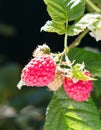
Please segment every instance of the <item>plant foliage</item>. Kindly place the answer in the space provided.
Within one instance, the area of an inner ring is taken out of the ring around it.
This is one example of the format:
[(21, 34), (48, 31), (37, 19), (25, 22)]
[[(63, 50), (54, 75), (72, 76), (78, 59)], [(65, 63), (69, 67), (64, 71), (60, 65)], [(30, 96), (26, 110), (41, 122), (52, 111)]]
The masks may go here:
[[(101, 13), (100, 11), (98, 12), (99, 9), (96, 7), (95, 2), (88, 0), (90, 1), (82, 0), (44, 0), (45, 4), (46, 4), (48, 13), (50, 16), (52, 20), (51, 21), (47, 21), (45, 25), (41, 28), (41, 31), (52, 32), (54, 32), (60, 35), (65, 34), (65, 38), (67, 37), (66, 36), (70, 36), (79, 35), (77, 39), (74, 42), (72, 47), (73, 47), (79, 44), (81, 40), (90, 29), (91, 32), (92, 31), (95, 38), (98, 34), (97, 30), (96, 30), (97, 26), (101, 20)], [(92, 97), (87, 101), (80, 103), (73, 100), (68, 97), (65, 93), (63, 88), (61, 87), (62, 88), (54, 92), (53, 96), (48, 106), (46, 114), (46, 119), (44, 127), (44, 130), (95, 130), (101, 130), (101, 124), (99, 116), (99, 113), (92, 98)], [(93, 77), (97, 77), (101, 78), (101, 55), (82, 49), (76, 48), (74, 48), (69, 50), (68, 56), (72, 61), (77, 60), (74, 62), (80, 63), (84, 62), (86, 67), (91, 73)], [(91, 8), (96, 11), (95, 12), (84, 14), (86, 3)], [(64, 42), (65, 48), (66, 50), (68, 47), (66, 49), (66, 38)], [(101, 28), (100, 26), (98, 26), (99, 31), (100, 33)], [(100, 35), (97, 40), (101, 40)], [(97, 82), (96, 80), (94, 84), (96, 86)], [(89, 30), (86, 33), (85, 34), (85, 30)], [(99, 81), (97, 85), (101, 85)], [(98, 0), (97, 3), (101, 3)], [(71, 22), (72, 20), (72, 24), (68, 24)]]

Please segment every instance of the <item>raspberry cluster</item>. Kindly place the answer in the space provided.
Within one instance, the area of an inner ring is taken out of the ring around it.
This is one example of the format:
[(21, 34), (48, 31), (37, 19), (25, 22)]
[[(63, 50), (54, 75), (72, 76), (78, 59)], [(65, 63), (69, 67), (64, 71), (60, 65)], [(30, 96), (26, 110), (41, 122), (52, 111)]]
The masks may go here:
[[(48, 90), (55, 91), (59, 89), (59, 88), (63, 86), (64, 90), (68, 96), (70, 98), (76, 101), (81, 102), (86, 101), (89, 99), (91, 91), (93, 90), (92, 77), (89, 71), (85, 70), (84, 68), (84, 64), (77, 64), (73, 66), (73, 63), (70, 62), (67, 56), (66, 58), (67, 62), (62, 61), (58, 62), (54, 59), (56, 59), (56, 57), (53, 57), (48, 46), (46, 45), (42, 45), (44, 46), (39, 46), (39, 48), (35, 50), (35, 51), (33, 54), (34, 58), (32, 58), (30, 62), (23, 68), (21, 76), (21, 80), (25, 86), (35, 86), (42, 87), (46, 86), (50, 89)], [(63, 66), (67, 65), (66, 66), (66, 67)]]

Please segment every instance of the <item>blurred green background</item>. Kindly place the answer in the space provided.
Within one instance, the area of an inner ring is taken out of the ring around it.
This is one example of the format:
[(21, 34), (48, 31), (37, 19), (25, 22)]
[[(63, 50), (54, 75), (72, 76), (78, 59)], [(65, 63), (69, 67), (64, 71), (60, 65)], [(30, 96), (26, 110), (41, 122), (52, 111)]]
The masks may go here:
[[(0, 130), (42, 130), (43, 125), (45, 117), (45, 114), (46, 108), (50, 100), (52, 93), (46, 88), (37, 88), (35, 87), (29, 88), (25, 86), (19, 91), (16, 86), (19, 80), (20, 80), (20, 76), (22, 68), (23, 68), (31, 58), (33, 50), (35, 49), (38, 44), (42, 44), (46, 42), (50, 47), (53, 52), (60, 51), (64, 50), (63, 49), (63, 36), (58, 36), (58, 35), (53, 33), (53, 34), (42, 32), (40, 34), (40, 27), (44, 25), (47, 20), (50, 19), (46, 11), (46, 7), (43, 2), (42, 0), (36, 0), (38, 1), (33, 0), (27, 1), (29, 0), (24, 0), (20, 1), (16, 0), (0, 0)], [(101, 52), (101, 42), (96, 43), (96, 41), (88, 35), (83, 39), (83, 40), (80, 46), (78, 46), (99, 53)], [(96, 96), (94, 96), (94, 99), (96, 103), (99, 108), (100, 111), (101, 109), (101, 93), (99, 93), (99, 88), (98, 88)], [(70, 37), (69, 42), (69, 43), (73, 41), (75, 39)], [(100, 85), (101, 83), (97, 82), (94, 83)]]

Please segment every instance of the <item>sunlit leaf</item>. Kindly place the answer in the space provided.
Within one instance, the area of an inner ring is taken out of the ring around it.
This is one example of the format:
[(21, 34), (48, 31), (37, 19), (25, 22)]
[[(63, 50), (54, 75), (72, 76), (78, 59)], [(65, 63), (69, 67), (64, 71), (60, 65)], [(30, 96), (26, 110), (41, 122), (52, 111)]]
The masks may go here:
[(65, 24), (60, 24), (62, 23), (58, 24), (60, 23), (56, 23), (52, 21), (47, 21), (45, 25), (42, 27), (41, 26), (41, 31), (52, 32), (54, 32), (60, 34), (64, 34), (65, 32)]
[(83, 0), (44, 0), (44, 2), (45, 2), (47, 6), (47, 10), (53, 21), (57, 22), (63, 24), (61, 23), (66, 23), (68, 21), (74, 20), (78, 18), (84, 13), (85, 7), (85, 1)]
[(101, 22), (101, 13), (100, 12), (98, 13), (90, 13), (85, 15), (74, 24), (72, 26), (71, 25), (67, 31), (68, 35), (72, 36), (77, 35), (83, 31), (87, 28), (90, 30), (93, 30), (91, 29), (95, 27), (93, 26), (97, 26), (96, 25), (100, 20)]
[(59, 89), (56, 93), (55, 92), (50, 103), (47, 110), (46, 117), (46, 121), (44, 126), (44, 130), (76, 130), (101, 130), (101, 125), (99, 117), (99, 115), (95, 106), (95, 105), (91, 99), (88, 101), (80, 103), (75, 101), (68, 98), (63, 89)]

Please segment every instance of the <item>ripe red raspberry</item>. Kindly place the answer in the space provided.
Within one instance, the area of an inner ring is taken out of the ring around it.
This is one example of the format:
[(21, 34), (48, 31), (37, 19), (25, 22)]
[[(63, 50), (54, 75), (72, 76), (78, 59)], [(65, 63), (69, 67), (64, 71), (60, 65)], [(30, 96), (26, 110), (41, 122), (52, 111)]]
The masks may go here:
[[(64, 81), (64, 89), (66, 93), (68, 96), (76, 101), (80, 102), (87, 101), (90, 95), (90, 93), (93, 89), (92, 80), (85, 81), (81, 80), (76, 81), (78, 82), (73, 82), (73, 79), (69, 78), (66, 77)], [(86, 71), (85, 73), (87, 76), (91, 76), (89, 72), (90, 71)]]
[(22, 81), (27, 85), (25, 86), (38, 86), (43, 87), (41, 86), (46, 86), (54, 80), (55, 75), (56, 65), (54, 61), (50, 55), (42, 55), (44, 56), (39, 56), (34, 58), (26, 65), (22, 71), (21, 77)]

